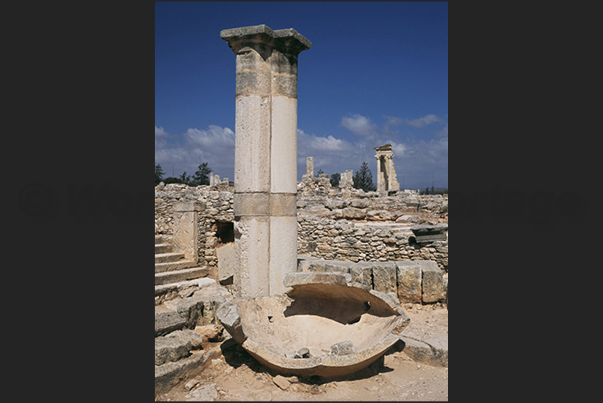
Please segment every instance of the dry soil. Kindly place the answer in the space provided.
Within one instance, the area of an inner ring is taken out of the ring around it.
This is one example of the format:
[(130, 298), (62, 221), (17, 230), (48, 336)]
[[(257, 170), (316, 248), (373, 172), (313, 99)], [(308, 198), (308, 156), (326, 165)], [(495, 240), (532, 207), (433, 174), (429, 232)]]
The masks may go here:
[[(392, 348), (378, 361), (365, 369), (344, 378), (326, 380), (317, 378), (301, 379), (294, 377), (283, 377), (270, 372), (256, 361), (232, 340), (221, 343), (208, 343), (203, 348), (207, 350), (220, 348), (221, 353), (207, 363), (201, 372), (193, 373), (168, 392), (157, 397), (157, 400), (168, 401), (206, 400), (225, 401), (284, 401), (307, 400), (327, 401), (336, 400), (362, 401), (379, 400), (406, 401), (448, 401), (448, 368), (433, 366), (414, 361), (396, 347)], [(411, 319), (411, 323), (402, 333), (425, 339), (436, 336), (448, 334), (448, 308), (439, 304), (422, 306), (408, 304), (403, 307)], [(198, 381), (198, 384), (189, 390), (186, 385), (190, 386)]]

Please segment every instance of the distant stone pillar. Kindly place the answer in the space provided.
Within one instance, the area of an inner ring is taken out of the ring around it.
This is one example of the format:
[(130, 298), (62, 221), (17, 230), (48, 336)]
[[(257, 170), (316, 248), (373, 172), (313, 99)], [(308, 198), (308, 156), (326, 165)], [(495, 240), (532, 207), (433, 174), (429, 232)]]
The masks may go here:
[(348, 188), (352, 188), (353, 186), (353, 171), (351, 170), (346, 170), (346, 171), (340, 174), (340, 179), (339, 186), (341, 189)]
[(382, 191), (399, 190), (400, 186), (397, 179), (394, 167), (393, 158), (394, 154), (393, 153), (391, 143), (374, 148), (376, 152), (375, 158), (377, 159), (377, 191)]
[(314, 169), (313, 156), (312, 158), (311, 156), (306, 158), (306, 167), (305, 174), (313, 177), (314, 175)]
[(235, 257), (238, 269), (234, 277), (234, 287), (238, 296), (246, 298), (279, 294), (285, 290), (282, 281), (287, 273), (295, 271), (297, 263), (297, 231), (296, 208), (297, 172), (297, 59), (299, 52), (311, 48), (311, 43), (293, 29), (273, 30), (264, 25), (223, 30), (220, 34), (236, 55), (236, 88), (234, 200), (235, 230)]
[(184, 253), (185, 260), (193, 260), (196, 264), (198, 261), (198, 216), (199, 212), (203, 211), (205, 207), (202, 203), (196, 202), (175, 202), (173, 205), (173, 231), (172, 242), (174, 247), (174, 251)]
[(393, 159), (393, 151), (392, 154), (387, 156), (388, 165), (389, 173), (388, 179), (389, 181), (388, 186), (388, 190), (392, 190), (390, 191), (396, 190), (396, 191), (400, 190), (400, 186), (397, 180), (397, 176), (395, 171)]

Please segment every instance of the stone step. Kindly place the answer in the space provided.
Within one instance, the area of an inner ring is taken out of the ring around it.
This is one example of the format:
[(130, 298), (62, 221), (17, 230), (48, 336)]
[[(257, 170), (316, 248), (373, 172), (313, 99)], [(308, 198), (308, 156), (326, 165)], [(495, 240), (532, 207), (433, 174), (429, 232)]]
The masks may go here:
[(161, 285), (199, 278), (206, 277), (209, 272), (209, 268), (205, 267), (194, 267), (181, 270), (178, 270), (155, 274), (155, 285)]
[(177, 313), (177, 312), (166, 309), (164, 306), (160, 306), (160, 311), (156, 306), (155, 317), (155, 336), (164, 335), (173, 331), (183, 329), (187, 322), (187, 318), (184, 318)]
[(155, 286), (155, 296), (172, 291), (178, 291), (182, 289), (194, 286), (201, 288), (217, 284), (215, 280), (205, 277), (196, 279), (164, 284)]
[(189, 268), (194, 267), (197, 263), (192, 260), (182, 260), (175, 262), (155, 263), (155, 273), (161, 273)]
[(167, 243), (171, 243), (172, 239), (172, 235), (155, 235), (155, 244)]
[(155, 254), (166, 253), (172, 252), (172, 248), (173, 248), (172, 244), (166, 243), (161, 243), (159, 244), (155, 244)]
[(171, 252), (167, 253), (156, 253), (155, 256), (155, 263), (160, 263), (175, 262), (180, 261), (184, 259), (184, 253), (180, 252)]
[(174, 331), (164, 336), (159, 336), (155, 338), (155, 365), (161, 365), (167, 362), (174, 362), (189, 355), (191, 349), (197, 349), (201, 348), (202, 338), (200, 334), (193, 330), (187, 329)]

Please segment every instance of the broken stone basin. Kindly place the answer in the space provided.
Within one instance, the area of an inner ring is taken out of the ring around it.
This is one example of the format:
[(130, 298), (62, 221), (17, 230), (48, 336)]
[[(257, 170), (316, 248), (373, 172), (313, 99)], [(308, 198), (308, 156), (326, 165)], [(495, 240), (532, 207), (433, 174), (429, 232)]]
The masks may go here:
[(368, 289), (357, 283), (351, 284), (351, 275), (336, 273), (289, 273), (284, 280), (285, 285), (292, 288), (283, 295), (245, 299), (235, 299), (224, 303), (216, 310), (216, 316), (236, 341), (257, 360), (265, 366), (283, 374), (307, 377), (315, 375), (325, 377), (348, 375), (370, 365), (388, 350), (399, 338), (399, 334), (411, 321), (402, 309), (393, 293), (384, 293)]

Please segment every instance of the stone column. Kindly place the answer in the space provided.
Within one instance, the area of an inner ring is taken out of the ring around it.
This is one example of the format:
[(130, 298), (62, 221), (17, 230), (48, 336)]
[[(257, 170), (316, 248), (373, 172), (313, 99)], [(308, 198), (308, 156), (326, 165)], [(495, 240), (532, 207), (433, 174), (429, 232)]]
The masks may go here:
[(282, 280), (286, 273), (295, 271), (297, 260), (297, 226), (295, 201), (297, 184), (297, 57), (300, 52), (310, 48), (311, 43), (293, 29), (273, 30), (264, 25), (223, 30), (220, 34), (236, 55), (235, 175), (234, 213), (235, 217), (235, 253), (238, 270), (234, 278), (234, 286), (238, 296), (248, 298), (278, 294), (284, 291)]
[(172, 241), (175, 252), (183, 252), (185, 260), (193, 260), (196, 264), (198, 260), (198, 213), (204, 210), (205, 206), (201, 203), (197, 202), (175, 202), (173, 205), (173, 215), (174, 219), (173, 228), (173, 236)]
[(313, 157), (307, 157), (306, 160), (306, 168), (305, 173), (306, 175), (310, 175), (312, 178), (314, 175), (314, 170)]
[(382, 168), (383, 163), (382, 160), (382, 156), (379, 152), (374, 156), (377, 160), (377, 190), (378, 192), (385, 191), (386, 184), (385, 183), (385, 173)]
[(393, 159), (393, 151), (392, 154), (387, 156), (388, 162), (389, 179), (388, 190), (396, 190), (396, 191), (400, 190), (400, 186), (397, 180), (397, 176), (395, 171)]

